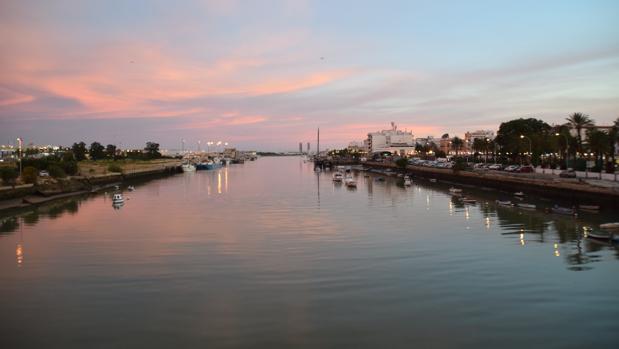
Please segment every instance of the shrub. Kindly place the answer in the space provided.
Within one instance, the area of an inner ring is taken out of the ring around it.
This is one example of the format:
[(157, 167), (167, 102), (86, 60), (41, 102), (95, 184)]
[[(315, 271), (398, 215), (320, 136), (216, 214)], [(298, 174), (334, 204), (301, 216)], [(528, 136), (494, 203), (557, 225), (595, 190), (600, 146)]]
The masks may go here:
[(3, 167), (5, 168), (0, 168), (0, 176), (4, 185), (12, 185), (14, 184), (17, 177), (18, 177), (18, 173), (16, 169), (15, 168), (7, 167)]
[(50, 165), (48, 168), (49, 175), (55, 178), (62, 178), (66, 177), (66, 173), (65, 172), (62, 168), (57, 165)]
[(36, 183), (37, 178), (38, 174), (38, 169), (32, 166), (28, 166), (23, 169), (22, 174), (22, 178), (23, 182), (31, 184)]
[(65, 173), (72, 176), (77, 174), (78, 172), (78, 166), (76, 161), (67, 161), (63, 163), (63, 168)]
[(115, 164), (110, 164), (108, 167), (108, 171), (111, 172), (122, 173), (122, 169), (119, 165)]

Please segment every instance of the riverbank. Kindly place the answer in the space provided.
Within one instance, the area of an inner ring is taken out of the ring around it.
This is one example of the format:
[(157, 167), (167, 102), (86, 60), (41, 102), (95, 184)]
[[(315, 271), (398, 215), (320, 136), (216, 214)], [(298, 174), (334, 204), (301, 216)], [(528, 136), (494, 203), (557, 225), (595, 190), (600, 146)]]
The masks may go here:
[(170, 175), (182, 172), (180, 160), (171, 160), (167, 159), (138, 163), (140, 162), (121, 163), (122, 173), (107, 173), (108, 164), (91, 162), (80, 164), (80, 173), (88, 173), (89, 175), (72, 176), (60, 179), (42, 179), (35, 185), (30, 184), (12, 187), (0, 187), (0, 212), (29, 208), (73, 196), (86, 195), (129, 181)]
[[(434, 168), (410, 165), (404, 170), (408, 173), (425, 178), (477, 186), (481, 188), (489, 188), (511, 192), (523, 192), (536, 195), (555, 198), (570, 202), (574, 205), (583, 204), (592, 204), (614, 209), (619, 208), (619, 192), (618, 188), (592, 184), (585, 180), (546, 177), (533, 174), (520, 174), (516, 175), (503, 173), (496, 171), (477, 172), (467, 171), (455, 171), (449, 169)], [(400, 170), (394, 163), (364, 162), (364, 167)]]

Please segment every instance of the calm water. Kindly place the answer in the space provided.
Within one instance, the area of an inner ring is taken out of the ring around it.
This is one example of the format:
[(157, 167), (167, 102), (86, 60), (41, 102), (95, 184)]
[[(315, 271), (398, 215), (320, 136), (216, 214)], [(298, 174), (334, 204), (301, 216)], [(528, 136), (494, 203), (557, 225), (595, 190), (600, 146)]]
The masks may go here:
[[(382, 183), (358, 174), (359, 187), (354, 191), (333, 183), (329, 172), (318, 175), (298, 158), (265, 158), (215, 171), (183, 174), (137, 185), (136, 191), (124, 193), (129, 199), (123, 208), (113, 210), (109, 195), (98, 195), (57, 204), (3, 222), (0, 232), (0, 348), (58, 348), (314, 347), (388, 347), (477, 348), (481, 347), (608, 348), (617, 346), (619, 318), (619, 249), (582, 238), (584, 228), (619, 219), (609, 214), (584, 216), (576, 219), (494, 206), (493, 201), (510, 195), (464, 188), (468, 195), (478, 199), (478, 204), (464, 206), (447, 194), (448, 185), (418, 180), (411, 188), (400, 188), (392, 178)], [(530, 200), (549, 207), (552, 202)]]

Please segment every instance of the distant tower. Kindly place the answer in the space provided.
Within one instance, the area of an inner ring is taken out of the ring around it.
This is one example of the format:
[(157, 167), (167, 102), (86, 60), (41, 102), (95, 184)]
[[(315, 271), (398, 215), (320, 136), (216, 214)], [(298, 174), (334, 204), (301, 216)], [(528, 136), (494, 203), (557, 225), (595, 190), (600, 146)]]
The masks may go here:
[(310, 142), (307, 142), (307, 144), (306, 153), (309, 154), (310, 150)]
[(303, 153), (303, 146), (302, 142), (299, 142), (299, 153)]

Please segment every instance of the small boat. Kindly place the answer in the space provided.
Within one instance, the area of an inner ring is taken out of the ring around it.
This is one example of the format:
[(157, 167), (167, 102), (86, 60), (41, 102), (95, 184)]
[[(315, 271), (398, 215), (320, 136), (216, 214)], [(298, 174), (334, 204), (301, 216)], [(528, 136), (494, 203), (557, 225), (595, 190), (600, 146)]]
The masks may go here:
[(215, 158), (215, 159), (208, 161), (205, 164), (206, 170), (212, 170), (220, 168), (222, 165), (221, 166), (221, 161), (219, 158)]
[(190, 163), (185, 163), (187, 164), (182, 164), (182, 168), (183, 172), (194, 172), (196, 171), (196, 167), (192, 164)]
[(450, 193), (462, 193), (462, 189), (458, 188), (451, 187), (449, 190)]
[(436, 183), (437, 181), (438, 180), (434, 178), (430, 178), (429, 181), (433, 183)]
[(338, 171), (333, 174), (333, 181), (336, 182), (342, 182), (343, 176), (343, 174), (342, 173)]
[(133, 186), (128, 186), (128, 191), (134, 191), (135, 189), (135, 187)]
[(124, 199), (122, 195), (118, 193), (113, 195), (112, 202), (114, 204), (120, 204), (124, 203)]
[(600, 207), (599, 205), (579, 205), (579, 209), (581, 210), (590, 211), (599, 211)]
[(463, 203), (474, 204), (477, 202), (476, 200), (471, 198), (463, 197), (461, 200)]
[(556, 205), (550, 209), (550, 212), (557, 214), (567, 215), (571, 215), (575, 216), (577, 215), (576, 210), (572, 208), (568, 208), (562, 207)]
[(522, 192), (515, 192), (514, 195), (517, 196), (523, 196), (526, 195)]
[(608, 233), (596, 232), (588, 232), (586, 235), (587, 238), (589, 238), (597, 240), (609, 240), (613, 242), (619, 242), (619, 234)]
[(536, 205), (534, 204), (520, 203), (516, 203), (515, 206), (519, 208), (526, 209), (534, 210), (536, 209)]
[(609, 230), (619, 229), (619, 222), (614, 222), (612, 223), (608, 223), (600, 224), (600, 228), (602, 229)]
[(404, 185), (407, 186), (411, 186), (412, 184), (412, 182), (410, 178), (405, 178), (404, 181)]
[(355, 180), (354, 180), (352, 176), (347, 176), (344, 181), (346, 186), (350, 188), (356, 188), (357, 185)]
[(498, 200), (496, 200), (497, 205), (504, 206), (513, 206), (512, 202), (508, 200), (504, 201)]

